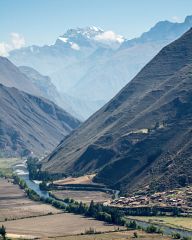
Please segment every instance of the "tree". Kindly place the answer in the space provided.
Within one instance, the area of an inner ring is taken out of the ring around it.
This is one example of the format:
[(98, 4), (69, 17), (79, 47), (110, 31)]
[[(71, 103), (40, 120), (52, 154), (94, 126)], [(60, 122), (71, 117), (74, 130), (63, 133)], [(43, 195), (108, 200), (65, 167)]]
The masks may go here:
[(173, 239), (181, 239), (181, 235), (178, 233), (173, 233), (172, 236)]
[(88, 212), (88, 216), (94, 217), (95, 213), (95, 205), (93, 200), (92, 200), (89, 207)]
[(157, 227), (153, 225), (151, 225), (147, 227), (146, 230), (147, 233), (157, 233), (158, 231)]
[(47, 182), (45, 181), (41, 181), (43, 182), (39, 184), (40, 190), (48, 190)]
[(134, 229), (138, 228), (137, 227), (136, 221), (132, 221), (131, 225), (130, 226)]
[(80, 214), (85, 214), (86, 212), (86, 205), (81, 202), (79, 203), (78, 212)]
[(3, 224), (2, 227), (0, 229), (0, 233), (4, 240), (5, 238), (6, 240), (6, 229)]
[(132, 221), (131, 221), (127, 224), (127, 228), (132, 229), (136, 229), (137, 227), (136, 221), (134, 220)]

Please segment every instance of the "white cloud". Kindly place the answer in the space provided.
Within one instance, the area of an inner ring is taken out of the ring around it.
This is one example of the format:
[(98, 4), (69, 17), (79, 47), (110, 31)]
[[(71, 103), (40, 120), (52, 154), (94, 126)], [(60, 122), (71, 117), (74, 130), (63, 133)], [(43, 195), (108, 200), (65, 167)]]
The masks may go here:
[(76, 50), (80, 50), (80, 48), (78, 44), (71, 42), (70, 41), (71, 47), (72, 49)]
[(23, 36), (22, 36), (18, 33), (12, 33), (10, 34), (11, 38), (9, 43), (1, 42), (0, 43), (0, 56), (6, 56), (4, 57), (8, 56), (10, 51), (16, 49), (18, 49), (24, 46), (25, 44), (25, 40)]
[(9, 44), (7, 44), (3, 42), (1, 42), (0, 45), (0, 56), (4, 56), (4, 57), (8, 56), (8, 52), (10, 51), (10, 47)]
[(24, 46), (25, 45), (25, 41), (24, 37), (17, 33), (11, 33), (12, 45), (14, 49), (18, 49)]
[(115, 42), (122, 43), (124, 40), (123, 36), (119, 35), (118, 35), (112, 31), (107, 31), (105, 32), (104, 32), (96, 36), (95, 39), (96, 41), (105, 42)]

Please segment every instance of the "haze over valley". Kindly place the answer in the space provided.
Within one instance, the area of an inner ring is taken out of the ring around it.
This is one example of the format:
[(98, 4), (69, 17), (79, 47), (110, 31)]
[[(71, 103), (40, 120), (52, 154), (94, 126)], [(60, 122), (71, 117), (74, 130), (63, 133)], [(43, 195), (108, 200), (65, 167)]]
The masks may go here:
[(1, 0), (0, 5), (0, 16), (2, 24), (0, 38), (0, 240), (17, 239), (96, 240), (118, 240), (129, 239), (168, 240), (175, 239), (192, 240), (192, 23), (191, 2), (187, 0), (174, 0), (155, 2), (151, 0), (120, 1), (58, 0), (35, 0), (31, 1), (19, 0)]
[(38, 70), (41, 74), (50, 76), (52, 83), (57, 87), (59, 98), (56, 102), (65, 109), (65, 105), (70, 106), (79, 118), (83, 120), (87, 118), (106, 103), (120, 91), (138, 72), (141, 68), (165, 46), (176, 39), (192, 27), (192, 16), (187, 16), (183, 23), (175, 23), (167, 21), (162, 21), (157, 23), (139, 37), (134, 39), (128, 40), (124, 37), (112, 31), (105, 31), (96, 27), (90, 27), (71, 29), (67, 30), (64, 34), (58, 37), (53, 45), (47, 46), (31, 46), (9, 52), (9, 59), (18, 66), (22, 66), (26, 65)]

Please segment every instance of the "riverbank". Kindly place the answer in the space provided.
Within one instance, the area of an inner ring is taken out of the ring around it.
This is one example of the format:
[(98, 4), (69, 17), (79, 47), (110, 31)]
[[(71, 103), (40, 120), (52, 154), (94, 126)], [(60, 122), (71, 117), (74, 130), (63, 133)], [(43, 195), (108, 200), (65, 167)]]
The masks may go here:
[(0, 221), (7, 221), (19, 219), (24, 218), (36, 217), (44, 215), (52, 214), (56, 214), (62, 212), (61, 210), (55, 208), (50, 205), (39, 202), (36, 202), (29, 199), (26, 194), (18, 185), (14, 184), (13, 183), (11, 179), (6, 179), (0, 178)]
[[(19, 237), (27, 239), (42, 238), (61, 236), (72, 234), (76, 235), (77, 234), (85, 233), (86, 229), (90, 229), (93, 225), (97, 231), (104, 232), (113, 231), (115, 226), (114, 224), (108, 224), (102, 221), (98, 221), (92, 218), (88, 218), (80, 215), (76, 215), (68, 213), (64, 213), (63, 211), (51, 206), (50, 204), (46, 204), (39, 201), (32, 201), (27, 197), (28, 191), (35, 191), (37, 194), (40, 193), (39, 199), (47, 200), (50, 201), (50, 197), (46, 191), (41, 191), (39, 188), (39, 182), (34, 182), (28, 179), (28, 173), (25, 164), (21, 162), (13, 166), (14, 172), (18, 174), (16, 178), (20, 181), (21, 180), (22, 184), (25, 188), (25, 191), (15, 184), (13, 184), (13, 179), (7, 178), (9, 179), (1, 178), (0, 181), (0, 217), (1, 215), (0, 223), (6, 226), (7, 234), (13, 238), (17, 238)], [(67, 204), (62, 203), (64, 207)], [(53, 202), (58, 203), (58, 200)], [(31, 186), (33, 189), (29, 189)], [(25, 185), (26, 183), (27, 187)]]
[(137, 216), (136, 218), (132, 217), (128, 217), (126, 218), (130, 221), (135, 221), (137, 225), (141, 227), (142, 228), (146, 229), (146, 228), (151, 226), (155, 226), (160, 229), (161, 229), (164, 234), (170, 236), (171, 236), (177, 233), (180, 236), (179, 239), (182, 238), (186, 238), (190, 240), (192, 239), (192, 231), (189, 229), (185, 229), (181, 227), (183, 226), (176, 226), (172, 227), (162, 223), (157, 223), (144, 220), (142, 220), (142, 218), (137, 219)]
[(182, 227), (184, 229), (192, 232), (192, 217), (174, 217), (168, 216), (170, 217), (162, 216), (136, 216), (131, 218), (134, 219), (139, 220), (147, 222), (151, 224), (158, 224), (163, 225), (174, 228), (180, 228)]
[[(95, 214), (87, 215), (87, 213), (88, 209), (84, 206), (79, 205), (79, 203), (72, 201), (66, 208), (64, 205), (65, 210), (69, 211), (67, 212), (72, 212), (77, 214), (81, 214), (86, 216), (92, 216), (96, 218), (98, 220), (103, 220), (108, 222), (109, 223), (111, 222), (112, 216), (117, 210), (111, 210), (110, 207), (105, 207), (101, 210), (106, 214), (104, 215), (100, 215), (99, 211), (96, 216)], [(174, 231), (179, 233), (182, 237), (187, 237), (191, 236), (191, 232), (187, 231), (188, 230), (176, 228), (174, 229), (171, 227), (160, 225), (159, 225), (155, 223), (153, 224), (159, 228), (163, 228), (163, 232), (164, 230), (166, 235), (167, 234), (170, 235), (174, 233)], [(29, 188), (31, 184), (32, 189), (38, 194), (38, 192), (41, 194), (42, 194), (42, 192), (39, 188), (39, 186), (37, 182), (35, 184), (33, 181), (29, 180), (29, 178), (27, 174), (23, 175), (22, 176)], [(151, 224), (151, 223), (139, 220), (136, 220), (138, 226), (144, 227), (145, 228), (152, 225)], [(119, 217), (118, 214), (117, 214), (115, 218), (116, 219), (115, 223), (117, 224), (125, 224), (125, 221), (123, 219), (124, 216)], [(47, 191), (43, 191), (43, 195), (40, 195), (45, 201), (49, 201), (49, 194)], [(53, 202), (51, 199), (50, 203), (52, 204), (54, 203), (54, 199)], [(97, 210), (96, 204), (95, 207), (96, 207), (94, 211), (98, 211)]]

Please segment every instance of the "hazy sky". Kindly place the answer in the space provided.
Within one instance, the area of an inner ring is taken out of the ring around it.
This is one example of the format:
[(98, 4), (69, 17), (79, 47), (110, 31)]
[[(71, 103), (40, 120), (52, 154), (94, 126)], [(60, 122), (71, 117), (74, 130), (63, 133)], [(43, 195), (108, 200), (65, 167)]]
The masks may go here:
[(186, 15), (192, 15), (192, 0), (0, 0), (0, 42), (5, 44), (9, 42), (11, 38), (15, 41), (15, 45), (21, 46), (25, 43), (27, 45), (36, 44), (40, 45), (53, 43), (58, 36), (63, 34), (67, 29), (72, 28), (90, 26), (95, 26), (103, 28), (105, 30), (112, 30), (119, 34), (121, 34), (128, 38), (132, 38), (139, 35), (143, 32), (147, 30), (160, 20), (183, 21)]

